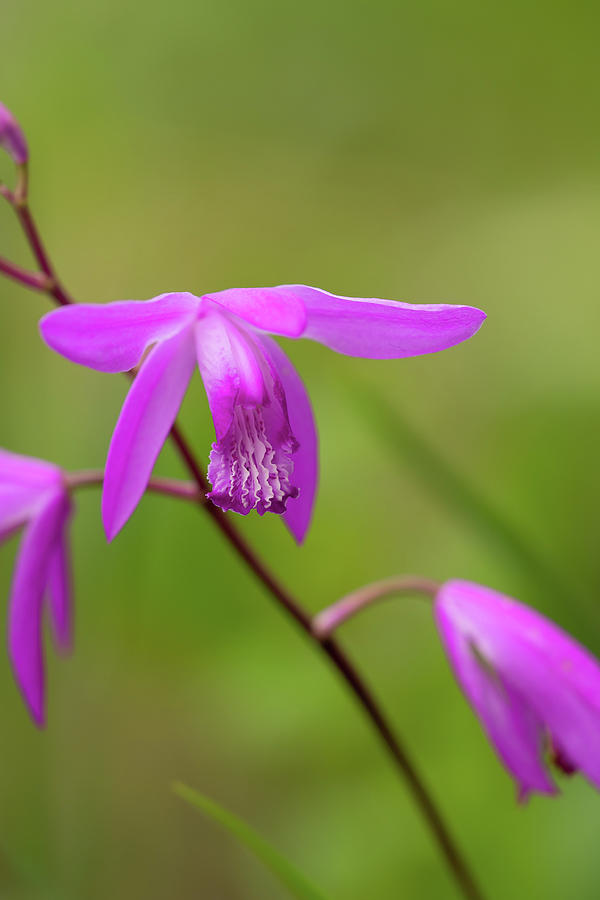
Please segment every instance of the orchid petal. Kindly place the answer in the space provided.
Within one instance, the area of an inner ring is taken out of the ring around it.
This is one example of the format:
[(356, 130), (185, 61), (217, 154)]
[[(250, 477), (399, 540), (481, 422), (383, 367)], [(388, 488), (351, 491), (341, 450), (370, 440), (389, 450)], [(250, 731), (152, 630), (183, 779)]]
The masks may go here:
[(130, 517), (144, 492), (157, 458), (176, 417), (194, 368), (193, 327), (188, 327), (156, 346), (144, 362), (128, 393), (112, 437), (107, 459), (102, 502), (102, 516), (107, 539), (112, 540)]
[(51, 556), (48, 575), (48, 589), (50, 618), (57, 648), (65, 654), (72, 649), (73, 630), (72, 615), (72, 597), (71, 584), (70, 557), (65, 519), (60, 536), (57, 540)]
[(556, 793), (556, 788), (548, 776), (542, 760), (543, 738), (543, 720), (534, 714), (523, 697), (505, 678), (503, 669), (496, 670), (493, 659), (489, 659), (480, 644), (481, 636), (476, 632), (470, 634), (468, 628), (458, 629), (455, 618), (447, 608), (447, 584), (440, 592), (436, 601), (435, 612), (436, 623), (455, 675), (464, 693), (476, 712), (489, 738), (501, 759), (520, 785), (520, 795), (523, 800), (532, 789), (549, 794)]
[(460, 604), (465, 616), (469, 616), (473, 627), (486, 635), (487, 652), (527, 698), (528, 704), (544, 722), (552, 741), (575, 766), (581, 769), (594, 784), (600, 788), (600, 664), (589, 652), (555, 624), (534, 610), (496, 592), (462, 582), (454, 582), (451, 589), (456, 592), (455, 605)]
[[(538, 735), (544, 731), (554, 752), (573, 769), (580, 769), (600, 789), (600, 663), (584, 648), (552, 622), (533, 610), (490, 589), (469, 582), (451, 581), (442, 587), (436, 599), (436, 618), (458, 678), (507, 766), (521, 782), (523, 793), (544, 788), (528, 775), (524, 761), (511, 762), (509, 754), (517, 752), (520, 739), (517, 728), (508, 724), (495, 732), (489, 727), (489, 719), (494, 710), (490, 702), (478, 699), (474, 678), (468, 675), (464, 661), (458, 658), (457, 646), (468, 645), (476, 648), (479, 656), (487, 662), (510, 696), (518, 696), (520, 705), (537, 724)], [(543, 766), (541, 741), (529, 742), (537, 751), (539, 762)]]
[(59, 468), (45, 461), (15, 454), (0, 448), (0, 541), (25, 524), (39, 505), (40, 495), (62, 484), (62, 474)]
[(200, 300), (189, 293), (172, 293), (163, 295), (148, 301), (123, 301), (106, 304), (80, 304), (62, 307), (45, 315), (40, 322), (40, 330), (43, 338), (50, 347), (73, 362), (104, 372), (121, 372), (130, 370), (138, 363), (146, 349), (152, 344), (172, 337), (194, 319), (199, 307)]
[(307, 312), (307, 326), (302, 336), (323, 343), (335, 351), (352, 356), (381, 359), (408, 357), (443, 350), (463, 341), (476, 333), (486, 316), (480, 309), (461, 305), (433, 304), (420, 305), (390, 300), (355, 298), (335, 295), (319, 289), (303, 285), (285, 285), (275, 289), (302, 300)]
[(0, 542), (4, 540), (19, 528), (23, 526), (31, 516), (31, 514), (39, 504), (40, 494), (39, 490), (25, 486), (0, 483)]
[(287, 356), (276, 342), (262, 335), (259, 339), (281, 382), (286, 399), (287, 409), (291, 430), (299, 445), (293, 456), (293, 482), (299, 491), (298, 497), (289, 499), (283, 519), (299, 544), (303, 541), (311, 520), (318, 479), (318, 440), (311, 403), (304, 384)]
[[(574, 769), (580, 769), (600, 790), (600, 710), (587, 702), (580, 693), (574, 690), (568, 680), (553, 670), (545, 654), (529, 645), (526, 636), (524, 641), (515, 641), (511, 649), (511, 678), (518, 684), (530, 707), (544, 722), (553, 748), (558, 750), (568, 760)], [(600, 676), (597, 671), (595, 677), (597, 683)]]
[(307, 318), (303, 302), (293, 291), (289, 291), (284, 287), (266, 288), (235, 288), (204, 295), (204, 299), (210, 300), (257, 328), (263, 331), (295, 338), (301, 336), (306, 326)]
[(221, 314), (214, 313), (202, 318), (195, 327), (197, 360), (207, 396), (218, 441), (226, 435), (231, 425), (235, 403), (254, 407), (264, 400), (264, 383), (259, 364), (249, 339), (232, 323)]
[(27, 527), (19, 552), (12, 584), (9, 613), (9, 653), (17, 683), (36, 723), (40, 726), (44, 724), (45, 683), (42, 638), (42, 607), (52, 555), (68, 512), (68, 499), (64, 493), (55, 492), (50, 495), (38, 514)]
[(5, 484), (28, 486), (34, 488), (46, 488), (61, 481), (62, 476), (61, 471), (57, 466), (43, 460), (12, 453), (0, 448), (0, 485)]
[(496, 652), (512, 659), (511, 649), (520, 648), (520, 654), (541, 656), (549, 669), (551, 683), (564, 682), (585, 701), (600, 712), (600, 664), (594, 656), (555, 623), (549, 620), (535, 610), (492, 590), (466, 582), (456, 581), (448, 583), (464, 604), (469, 603), (469, 616), (479, 627), (496, 636)]

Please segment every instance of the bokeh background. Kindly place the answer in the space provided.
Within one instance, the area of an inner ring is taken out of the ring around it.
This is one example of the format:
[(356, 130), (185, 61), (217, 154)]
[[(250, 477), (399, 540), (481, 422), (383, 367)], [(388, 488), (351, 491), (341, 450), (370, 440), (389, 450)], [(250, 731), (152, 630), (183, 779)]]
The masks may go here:
[[(351, 360), (305, 341), (285, 346), (311, 391), (321, 436), (321, 486), (311, 533), (299, 550), (275, 517), (239, 519), (242, 530), (312, 611), (368, 580), (404, 571), (481, 581), (541, 608), (600, 653), (600, 526), (599, 206), (598, 6), (591, 2), (460, 2), (173, 0), (167, 2), (2, 0), (1, 98), (20, 118), (32, 147), (32, 203), (57, 266), (77, 299), (91, 301), (150, 297), (166, 290), (212, 291), (231, 286), (305, 282), (347, 295), (474, 303), (490, 316), (475, 340), (432, 357), (386, 362)], [(80, 494), (73, 529), (78, 638), (72, 660), (49, 662), (49, 726), (37, 733), (20, 702), (4, 653), (0, 657), (0, 896), (8, 900), (200, 897), (210, 900), (275, 900), (286, 895), (245, 851), (172, 794), (170, 783), (179, 778), (230, 807), (266, 835), (335, 900), (455, 897), (455, 891), (402, 781), (333, 673), (277, 609), (200, 512), (160, 497), (147, 497), (115, 544), (107, 548), (100, 527), (98, 491)], [(598, 898), (600, 797), (581, 777), (563, 781), (561, 799), (534, 798), (523, 808), (452, 679), (425, 603), (408, 598), (381, 606), (345, 628), (342, 638), (380, 695), (491, 897)], [(76, 369), (43, 347), (35, 328), (48, 302), (4, 280), (0, 285), (0, 445), (74, 468), (101, 466), (126, 385), (122, 379)], [(198, 376), (183, 408), (182, 422), (205, 459), (213, 434)], [(0, 209), (1, 253), (27, 265), (22, 239), (6, 209)], [(0, 596), (7, 596), (16, 541), (0, 550)], [(180, 476), (180, 464), (168, 447), (159, 461), (160, 472)]]

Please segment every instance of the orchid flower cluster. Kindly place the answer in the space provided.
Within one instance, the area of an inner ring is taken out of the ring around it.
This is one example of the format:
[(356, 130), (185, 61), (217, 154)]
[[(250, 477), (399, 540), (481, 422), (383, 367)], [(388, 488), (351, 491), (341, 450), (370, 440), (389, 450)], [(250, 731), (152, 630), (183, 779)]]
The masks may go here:
[[(309, 339), (347, 356), (390, 360), (442, 351), (473, 337), (486, 317), (480, 309), (462, 305), (420, 305), (389, 300), (345, 297), (300, 284), (261, 288), (235, 288), (199, 295), (183, 292), (165, 293), (146, 301), (122, 301), (103, 304), (74, 304), (56, 279), (24, 201), (2, 185), (2, 193), (20, 214), (42, 272), (33, 274), (0, 259), (0, 273), (52, 296), (61, 306), (41, 318), (40, 331), (45, 344), (70, 361), (105, 373), (126, 373), (133, 379), (110, 441), (103, 478), (102, 519), (108, 541), (115, 539), (152, 483), (152, 470), (166, 438), (174, 437), (197, 482), (187, 494), (203, 501), (224, 532), (233, 534), (230, 513), (280, 515), (296, 541), (302, 543), (310, 526), (318, 479), (317, 431), (309, 398), (299, 374), (274, 338)], [(441, 585), (427, 584), (434, 620), (454, 675), (499, 757), (518, 784), (521, 799), (533, 792), (556, 793), (546, 762), (552, 760), (565, 772), (580, 770), (600, 789), (600, 664), (589, 652), (542, 615), (488, 588), (453, 579)], [(0, 450), (0, 541), (22, 530), (9, 600), (8, 645), (14, 676), (33, 719), (39, 726), (45, 723), (43, 627), (47, 610), (59, 650), (68, 651), (72, 642), (72, 607), (67, 536), (78, 478), (51, 463)], [(216, 430), (206, 475), (200, 471), (176, 429), (176, 416), (197, 364)], [(350, 615), (390, 590), (361, 591), (324, 611), (312, 621), (286, 603), (299, 623), (335, 658), (331, 634)], [(15, 118), (0, 104), (0, 145), (12, 158), (20, 175), (27, 167), (27, 142)], [(254, 568), (277, 597), (277, 589), (258, 563)]]

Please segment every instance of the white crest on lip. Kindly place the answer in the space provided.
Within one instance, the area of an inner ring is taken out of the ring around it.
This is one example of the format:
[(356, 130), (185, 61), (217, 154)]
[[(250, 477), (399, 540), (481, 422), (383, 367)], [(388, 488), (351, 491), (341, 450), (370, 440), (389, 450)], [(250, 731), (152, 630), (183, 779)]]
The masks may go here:
[(290, 431), (275, 448), (267, 436), (262, 407), (246, 408), (242, 406), (235, 406), (232, 425), (226, 437), (212, 447), (208, 472), (213, 489), (208, 496), (224, 510), (232, 509), (243, 514), (255, 509), (261, 515), (268, 511), (276, 513), (284, 513), (288, 498), (298, 496), (298, 490), (290, 484), (294, 466), (292, 455), (298, 446)]

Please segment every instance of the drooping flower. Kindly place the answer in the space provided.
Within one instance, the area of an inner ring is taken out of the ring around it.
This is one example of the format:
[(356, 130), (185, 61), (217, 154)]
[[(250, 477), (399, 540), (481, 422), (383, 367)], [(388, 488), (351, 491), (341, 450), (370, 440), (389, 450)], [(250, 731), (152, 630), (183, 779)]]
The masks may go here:
[(0, 102), (0, 145), (11, 157), (16, 165), (22, 165), (26, 163), (28, 158), (28, 149), (26, 140), (21, 128), (17, 121), (10, 111)]
[(545, 761), (546, 757), (568, 774), (580, 769), (596, 787), (600, 788), (600, 663), (584, 648), (555, 624), (533, 610), (488, 588), (464, 581), (450, 581), (442, 586), (436, 597), (434, 611), (440, 635), (456, 677), (500, 758), (519, 786), (519, 796), (523, 801), (532, 791), (553, 795), (557, 790)]
[(68, 536), (68, 522), (72, 509), (62, 471), (48, 462), (18, 455), (0, 449), (0, 543), (20, 529), (24, 530), (16, 562), (11, 588), (8, 621), (8, 647), (12, 666), (18, 686), (36, 724), (43, 726), (45, 719), (45, 681), (42, 626), (44, 609), (48, 609), (56, 644), (59, 650), (65, 652), (70, 649), (72, 636)]
[(271, 288), (231, 289), (198, 297), (188, 293), (167, 293), (151, 300), (65, 307), (49, 313), (41, 321), (41, 335), (50, 346), (70, 360), (104, 372), (127, 372), (144, 359), (121, 411), (108, 452), (102, 505), (104, 526), (109, 540), (124, 526), (142, 496), (157, 457), (176, 416), (196, 361), (203, 379), (216, 432), (208, 470), (212, 501), (223, 509), (245, 514), (254, 509), (261, 515), (268, 511), (281, 514), (297, 540), (302, 541), (310, 520), (317, 480), (317, 443), (312, 411), (304, 386), (289, 360), (267, 333), (293, 338), (308, 337), (346, 355), (383, 359), (413, 356), (445, 349), (474, 335), (486, 315), (469, 306), (417, 305), (384, 300), (347, 298), (299, 284)]

